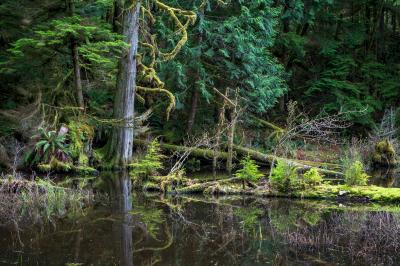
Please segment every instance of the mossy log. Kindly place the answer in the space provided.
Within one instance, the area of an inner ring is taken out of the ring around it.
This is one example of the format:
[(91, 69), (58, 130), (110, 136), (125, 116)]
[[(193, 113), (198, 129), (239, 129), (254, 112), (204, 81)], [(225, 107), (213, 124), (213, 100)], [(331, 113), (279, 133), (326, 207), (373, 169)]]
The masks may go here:
[(233, 177), (235, 178), (230, 178), (221, 180), (198, 183), (188, 186), (176, 189), (177, 194), (191, 194), (202, 193), (212, 187), (230, 183), (231, 184), (240, 179)]
[(251, 158), (257, 161), (268, 163), (270, 163), (273, 161), (283, 160), (285, 161), (290, 165), (298, 168), (302, 170), (306, 170), (310, 169), (314, 167), (322, 174), (332, 176), (342, 177), (343, 173), (337, 171), (320, 168), (318, 167), (321, 166), (326, 166), (328, 165), (321, 164), (314, 162), (308, 162), (310, 164), (304, 164), (307, 163), (306, 161), (299, 161), (291, 159), (283, 158), (279, 157), (269, 154), (265, 154), (255, 150), (236, 145), (234, 145), (234, 150), (239, 154), (245, 156), (250, 154)]
[[(171, 152), (185, 152), (189, 151), (191, 152), (191, 156), (204, 158), (208, 159), (212, 159), (215, 154), (216, 153), (212, 150), (199, 148), (195, 148), (183, 146), (176, 145), (164, 143), (161, 143), (160, 146), (163, 150)], [(145, 146), (149, 145), (150, 142), (143, 140), (135, 139), (133, 144), (140, 146)], [(226, 152), (217, 152), (218, 159), (219, 158), (224, 159), (226, 160), (228, 156)]]
[(177, 192), (181, 194), (206, 194), (229, 195), (250, 195), (262, 197), (276, 197), (289, 198), (312, 199), (321, 199), (344, 200), (362, 202), (394, 203), (396, 204), (400, 203), (400, 188), (388, 188), (373, 186), (357, 186), (351, 187), (344, 185), (335, 185), (323, 184), (297, 191), (286, 193), (278, 192), (267, 187), (262, 186), (254, 189), (250, 188), (242, 189), (240, 185), (232, 179), (201, 183), (178, 189)]
[[(344, 175), (340, 172), (321, 168), (322, 167), (328, 167), (334, 165), (337, 169), (338, 165), (314, 162), (300, 161), (284, 158), (279, 157), (269, 154), (265, 154), (255, 150), (236, 145), (234, 145), (233, 148), (236, 153), (243, 156), (250, 155), (252, 159), (261, 162), (270, 164), (272, 161), (283, 160), (287, 162), (291, 165), (297, 167), (302, 170), (307, 170), (314, 167), (317, 168), (320, 173), (331, 176), (341, 177)], [(191, 156), (203, 158), (208, 159), (212, 159), (215, 154), (215, 151), (207, 149), (198, 148), (194, 148), (182, 146), (163, 143), (159, 145), (163, 150), (171, 152), (180, 152), (191, 151)], [(149, 145), (149, 142), (144, 140), (134, 139), (134, 145), (145, 146)], [(224, 160), (228, 159), (228, 153), (219, 151), (217, 153), (217, 157)]]

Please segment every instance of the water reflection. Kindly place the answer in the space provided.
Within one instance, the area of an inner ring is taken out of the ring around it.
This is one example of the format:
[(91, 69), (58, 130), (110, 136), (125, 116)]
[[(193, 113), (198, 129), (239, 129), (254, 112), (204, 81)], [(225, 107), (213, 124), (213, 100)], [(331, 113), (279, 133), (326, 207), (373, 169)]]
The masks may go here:
[(371, 183), (378, 186), (387, 187), (400, 187), (400, 173), (399, 169), (393, 168), (376, 168), (378, 169), (373, 169), (371, 173), (370, 174), (372, 177)]
[(400, 254), (394, 252), (400, 249), (400, 221), (399, 208), (370, 205), (353, 205), (343, 206), (335, 202), (309, 201), (255, 198), (238, 196), (224, 197), (184, 196), (165, 196), (154, 194), (131, 193), (131, 182), (126, 172), (116, 175), (106, 175), (98, 182), (96, 191), (105, 192), (111, 197), (104, 197), (96, 206), (80, 217), (66, 218), (49, 227), (45, 227), (40, 230), (23, 230), (20, 236), (21, 245), (7, 229), (0, 231), (0, 264), (43, 265), (64, 265), (71, 263), (86, 265), (339, 265), (358, 264), (399, 265)]
[(133, 265), (133, 244), (132, 227), (133, 219), (131, 213), (132, 208), (131, 187), (131, 180), (129, 176), (128, 172), (125, 171), (112, 178), (113, 184), (112, 188), (110, 192), (113, 193), (113, 203), (114, 207), (113, 209), (115, 214), (120, 215), (121, 219), (114, 222), (112, 226), (113, 227), (114, 235), (115, 242), (120, 244), (116, 246), (120, 249), (117, 253), (121, 254), (120, 255), (120, 265), (129, 266)]

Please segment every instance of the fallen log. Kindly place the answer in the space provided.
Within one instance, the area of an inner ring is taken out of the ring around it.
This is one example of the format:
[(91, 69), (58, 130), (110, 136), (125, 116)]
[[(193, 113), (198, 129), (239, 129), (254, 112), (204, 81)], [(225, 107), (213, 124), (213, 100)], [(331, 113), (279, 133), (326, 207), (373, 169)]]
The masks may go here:
[[(171, 152), (185, 152), (190, 151), (191, 155), (191, 156), (204, 158), (208, 159), (212, 159), (216, 153), (217, 156), (219, 158), (221, 158), (226, 160), (228, 156), (226, 152), (217, 152), (215, 153), (213, 150), (207, 149), (189, 147), (170, 144), (164, 143), (160, 143), (161, 150), (162, 149)], [(140, 146), (145, 146), (149, 145), (150, 142), (144, 140), (134, 139), (134, 144)]]
[[(331, 176), (342, 177), (343, 175), (342, 173), (334, 170), (325, 169), (320, 167), (330, 167), (331, 165), (326, 163), (322, 163), (302, 161), (280, 157), (269, 154), (265, 154), (250, 148), (234, 145), (233, 148), (236, 153), (242, 156), (250, 155), (252, 159), (259, 162), (271, 164), (271, 162), (275, 162), (279, 160), (284, 160), (290, 165), (298, 168), (301, 170), (307, 170), (313, 168), (317, 168), (320, 173)], [(213, 150), (200, 148), (196, 148), (184, 146), (174, 145), (173, 144), (161, 143), (160, 146), (164, 151), (173, 152), (186, 152), (190, 150), (191, 156), (203, 158), (211, 160), (214, 157), (215, 153)], [(149, 142), (144, 140), (135, 139), (133, 144), (140, 146), (145, 146), (149, 145)], [(216, 154), (219, 159), (226, 160), (228, 157), (228, 153), (219, 151)], [(337, 170), (338, 165), (334, 165)]]
[(332, 175), (339, 177), (343, 177), (343, 173), (336, 171), (320, 168), (315, 166), (315, 165), (313, 161), (312, 163), (313, 165), (309, 165), (302, 163), (304, 161), (297, 161), (292, 159), (284, 158), (283, 158), (269, 154), (265, 154), (255, 150), (236, 145), (234, 145), (234, 149), (236, 153), (241, 155), (244, 156), (250, 155), (250, 157), (254, 160), (266, 163), (276, 162), (280, 160), (282, 160), (286, 161), (289, 165), (300, 168), (303, 170), (307, 170), (313, 168), (317, 168), (317, 169), (321, 174)]

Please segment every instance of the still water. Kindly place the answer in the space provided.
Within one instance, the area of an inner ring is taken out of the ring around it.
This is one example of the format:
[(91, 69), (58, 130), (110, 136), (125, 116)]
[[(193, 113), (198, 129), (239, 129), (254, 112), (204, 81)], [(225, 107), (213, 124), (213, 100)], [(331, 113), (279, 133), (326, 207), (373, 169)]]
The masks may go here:
[(347, 203), (254, 198), (250, 197), (161, 196), (156, 194), (130, 193), (130, 180), (122, 175), (110, 177), (102, 189), (108, 194), (84, 213), (49, 223), (22, 228), (9, 226), (0, 229), (0, 265), (7, 265), (261, 265), (400, 265), (400, 208), (371, 205), (351, 205)]

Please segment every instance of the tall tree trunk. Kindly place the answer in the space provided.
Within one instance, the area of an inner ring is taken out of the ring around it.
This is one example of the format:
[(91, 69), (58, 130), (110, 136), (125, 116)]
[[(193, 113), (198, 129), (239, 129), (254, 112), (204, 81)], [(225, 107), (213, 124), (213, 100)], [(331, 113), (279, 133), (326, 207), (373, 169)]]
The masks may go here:
[[(220, 150), (220, 145), (222, 129), (225, 123), (225, 113), (226, 101), (227, 100), (223, 99), (223, 103), (219, 111), (219, 115), (217, 128), (216, 135), (216, 141), (214, 151), (212, 169), (213, 167), (213, 175), (215, 181), (216, 179), (217, 164), (218, 158), (218, 154)], [(227, 94), (228, 90), (226, 87), (225, 92), (225, 97), (229, 97), (228, 96)]]
[[(190, 134), (193, 128), (195, 121), (200, 94), (199, 88), (195, 87), (192, 96), (191, 103), (191, 107), (187, 123), (187, 134)], [(201, 47), (201, 46), (203, 39), (203, 35), (201, 31), (200, 31), (197, 42), (199, 46), (200, 51), (199, 52), (200, 56), (202, 54)], [(202, 17), (204, 16), (204, 7), (199, 10), (201, 18)], [(196, 77), (198, 81), (200, 78), (200, 74), (198, 68), (196, 71)]]
[(71, 38), (70, 42), (71, 48), (71, 53), (73, 61), (74, 75), (74, 82), (76, 93), (77, 102), (79, 107), (83, 109), (85, 108), (84, 102), (81, 77), (81, 72), (79, 62), (78, 46), (76, 41), (75, 38)]
[(198, 88), (194, 88), (196, 89), (193, 92), (191, 102), (191, 107), (188, 119), (187, 126), (187, 133), (190, 134), (193, 128), (194, 123), (195, 121), (195, 117), (197, 112), (197, 108), (199, 99), (199, 92)]
[(228, 155), (226, 165), (226, 169), (230, 177), (232, 175), (233, 161), (233, 154), (234, 138), (238, 116), (238, 89), (236, 89), (235, 96), (235, 106), (231, 109), (230, 116), (230, 127), (228, 133), (228, 141), (227, 145), (228, 151)]
[(379, 22), (379, 26), (378, 51), (378, 59), (382, 62), (386, 61), (385, 60), (385, 10), (383, 7), (380, 12)]
[(365, 5), (365, 28), (367, 38), (366, 36), (365, 40), (365, 53), (366, 55), (369, 50), (370, 42), (371, 38), (370, 34), (371, 30), (370, 31), (371, 25), (371, 14), (370, 3), (367, 1)]
[[(84, 104), (83, 91), (82, 89), (81, 72), (79, 61), (78, 44), (75, 38), (71, 36), (70, 41), (71, 55), (73, 64), (74, 72), (74, 83), (77, 102), (79, 107), (83, 109), (85, 107)], [(75, 9), (74, 0), (67, 0), (67, 8), (69, 16), (74, 16), (75, 12)]]
[(397, 27), (396, 29), (397, 24), (396, 17), (397, 19), (396, 14), (396, 13), (392, 11), (392, 27), (393, 35), (397, 34), (396, 33)]
[(119, 62), (117, 81), (117, 88), (114, 105), (114, 119), (121, 121), (113, 130), (108, 153), (110, 162), (115, 166), (124, 167), (132, 161), (134, 129), (133, 127), (134, 117), (134, 105), (136, 84), (137, 66), (136, 56), (137, 52), (139, 37), (139, 27), (140, 5), (140, 1), (135, 1), (133, 6), (131, 1), (118, 0), (120, 6), (125, 7), (125, 13), (117, 18), (122, 26), (122, 33), (125, 37), (125, 40), (130, 46), (128, 50), (124, 52)]

